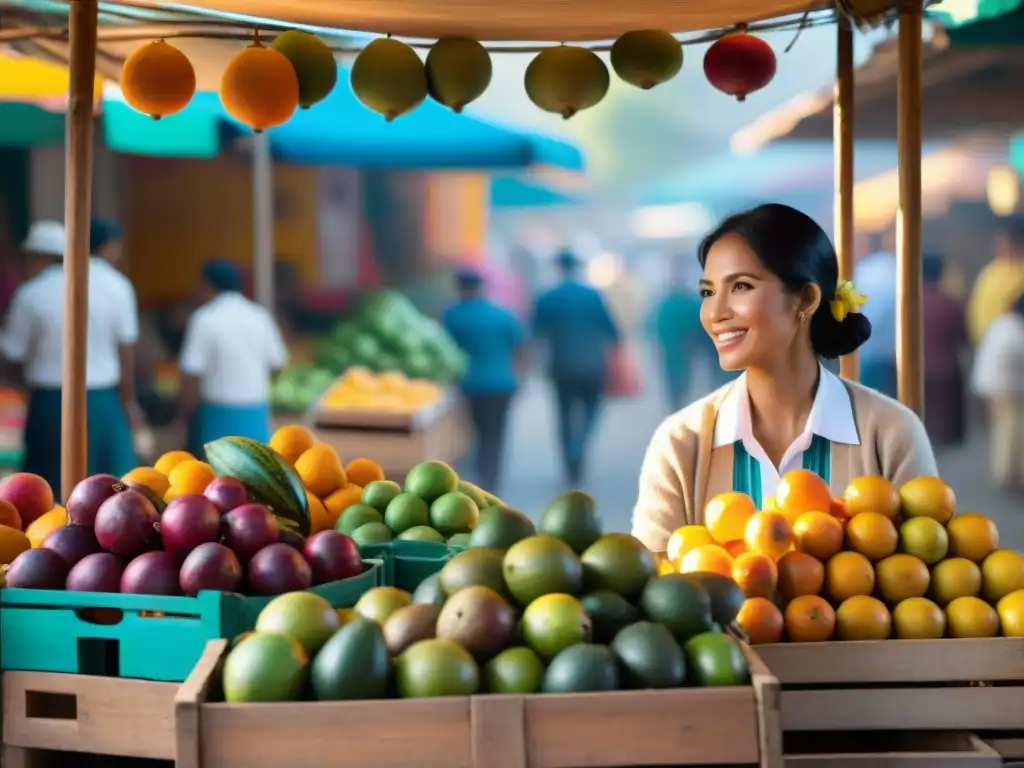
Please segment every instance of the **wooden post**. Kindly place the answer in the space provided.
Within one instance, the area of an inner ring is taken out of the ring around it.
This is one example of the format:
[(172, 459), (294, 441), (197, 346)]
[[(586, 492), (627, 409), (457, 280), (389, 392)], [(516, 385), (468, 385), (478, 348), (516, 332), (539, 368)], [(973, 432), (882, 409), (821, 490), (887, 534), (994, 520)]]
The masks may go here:
[(61, 498), (66, 500), (75, 484), (85, 477), (87, 472), (86, 355), (88, 311), (88, 280), (89, 272), (95, 68), (97, 46), (98, 0), (77, 0), (69, 5), (69, 96), (66, 121), (65, 216), (67, 238), (64, 262), (63, 341), (62, 373)]
[[(853, 37), (852, 23), (840, 16), (837, 26), (837, 73), (834, 90), (833, 128), (834, 136), (834, 231), (840, 278), (852, 281), (854, 272), (854, 92)], [(859, 379), (859, 357), (855, 352), (840, 359), (840, 373), (844, 378), (855, 381)]]
[(898, 109), (897, 138), (899, 185), (899, 199), (897, 217), (897, 367), (899, 400), (922, 417), (924, 408), (922, 317), (922, 280), (921, 247), (922, 240), (921, 169), (922, 128), (921, 123), (922, 83), (922, 26), (923, 8), (920, 0), (906, 0), (899, 12), (898, 60)]
[(269, 133), (263, 132), (252, 136), (252, 205), (253, 227), (253, 284), (255, 300), (273, 314), (275, 310), (275, 278), (274, 271), (275, 251), (274, 169)]

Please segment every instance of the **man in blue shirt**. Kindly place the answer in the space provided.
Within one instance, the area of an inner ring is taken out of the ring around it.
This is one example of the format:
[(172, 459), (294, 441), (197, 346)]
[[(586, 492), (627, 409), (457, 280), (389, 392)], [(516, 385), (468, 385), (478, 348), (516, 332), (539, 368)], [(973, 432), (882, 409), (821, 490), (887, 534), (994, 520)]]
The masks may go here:
[(882, 249), (881, 238), (876, 235), (871, 238), (869, 254), (856, 262), (854, 281), (858, 290), (869, 298), (864, 310), (872, 325), (871, 337), (859, 350), (861, 383), (893, 398), (897, 397), (896, 351), (896, 259), (894, 254)]
[(534, 336), (547, 343), (549, 354), (549, 371), (556, 393), (561, 446), (570, 484), (577, 485), (581, 480), (586, 446), (592, 434), (603, 397), (609, 354), (621, 336), (602, 295), (577, 277), (581, 261), (572, 253), (567, 251), (558, 256), (557, 263), (563, 279), (559, 285), (540, 296), (534, 310)]
[(483, 280), (481, 274), (471, 269), (461, 269), (456, 277), (459, 300), (446, 310), (443, 319), (444, 327), (467, 356), (469, 365), (460, 385), (468, 405), (475, 435), (476, 457), (481, 485), (487, 490), (497, 493), (508, 411), (517, 386), (517, 380), (524, 363), (525, 335), (522, 325), (510, 312), (486, 299), (482, 294)]

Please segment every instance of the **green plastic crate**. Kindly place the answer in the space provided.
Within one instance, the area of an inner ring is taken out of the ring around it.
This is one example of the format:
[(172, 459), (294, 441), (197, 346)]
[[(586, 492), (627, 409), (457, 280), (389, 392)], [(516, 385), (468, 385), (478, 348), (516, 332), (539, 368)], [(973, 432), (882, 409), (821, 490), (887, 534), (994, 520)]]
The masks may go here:
[[(272, 599), (204, 590), (196, 598), (7, 588), (0, 590), (0, 669), (38, 671), (184, 682), (209, 640), (234, 637), (253, 628), (260, 610)], [(383, 584), (384, 564), (380, 559), (364, 559), (368, 569), (358, 576), (314, 587), (310, 591), (321, 595), (337, 608), (352, 607), (367, 590)], [(107, 609), (114, 623), (99, 623), (101, 611), (87, 609)]]
[(463, 548), (442, 543), (397, 540), (391, 542), (368, 545), (359, 548), (364, 557), (378, 558), (384, 562), (384, 583), (411, 592), (415, 590), (423, 580), (439, 572), (450, 559)]

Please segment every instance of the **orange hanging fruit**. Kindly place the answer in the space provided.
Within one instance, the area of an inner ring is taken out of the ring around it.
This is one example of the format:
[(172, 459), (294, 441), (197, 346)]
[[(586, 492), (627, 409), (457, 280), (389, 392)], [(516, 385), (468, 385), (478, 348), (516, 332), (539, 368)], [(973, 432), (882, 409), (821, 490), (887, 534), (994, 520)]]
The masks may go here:
[(230, 116), (258, 133), (285, 123), (292, 117), (299, 104), (299, 81), (294, 67), (285, 55), (261, 44), (257, 35), (253, 43), (233, 57), (222, 74), (220, 85), (220, 95), (223, 106)]
[(121, 69), (120, 87), (126, 102), (133, 108), (156, 119), (177, 113), (188, 105), (196, 91), (196, 76), (192, 64), (180, 50), (160, 39), (137, 48), (126, 60)]

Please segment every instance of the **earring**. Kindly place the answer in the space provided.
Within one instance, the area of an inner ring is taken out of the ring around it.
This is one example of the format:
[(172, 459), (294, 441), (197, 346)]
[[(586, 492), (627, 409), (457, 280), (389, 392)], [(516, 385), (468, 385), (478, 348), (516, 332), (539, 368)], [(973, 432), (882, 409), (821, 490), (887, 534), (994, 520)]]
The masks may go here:
[(802, 313), (799, 313), (798, 318), (799, 322), (802, 323), (805, 321), (806, 316), (804, 312), (800, 312)]

